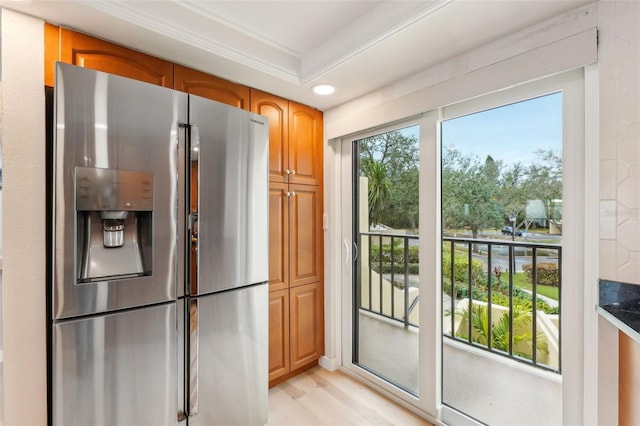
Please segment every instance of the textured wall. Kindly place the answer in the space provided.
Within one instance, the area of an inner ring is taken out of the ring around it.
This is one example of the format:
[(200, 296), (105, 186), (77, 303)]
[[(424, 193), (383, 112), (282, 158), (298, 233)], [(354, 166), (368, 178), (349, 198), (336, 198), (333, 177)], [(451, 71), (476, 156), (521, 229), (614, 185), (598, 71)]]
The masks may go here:
[(599, 22), (600, 122), (600, 277), (628, 283), (640, 284), (640, 1), (601, 1), (598, 5)]
[[(636, 284), (640, 284), (640, 1), (602, 1), (598, 2), (599, 28), (600, 116), (600, 259), (599, 268), (601, 278)], [(621, 332), (619, 338), (619, 425), (640, 425), (640, 345)]]
[(3, 260), (2, 317), (4, 355), (3, 370), (4, 380), (3, 389), (4, 425), (46, 425), (46, 415), (45, 260), (45, 155), (43, 22), (2, 8), (1, 25), (2, 56), (0, 64), (2, 70), (1, 127), (0, 140), (2, 144), (3, 163), (4, 233), (3, 237), (4, 255)]

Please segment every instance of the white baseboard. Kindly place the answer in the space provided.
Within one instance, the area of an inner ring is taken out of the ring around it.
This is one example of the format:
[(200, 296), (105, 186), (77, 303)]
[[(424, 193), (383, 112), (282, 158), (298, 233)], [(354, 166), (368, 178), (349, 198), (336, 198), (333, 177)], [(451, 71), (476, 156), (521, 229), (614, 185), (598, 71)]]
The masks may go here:
[(340, 366), (339, 361), (337, 357), (329, 358), (325, 356), (321, 356), (323, 357), (320, 357), (318, 362), (320, 366), (329, 371), (333, 371), (337, 370)]

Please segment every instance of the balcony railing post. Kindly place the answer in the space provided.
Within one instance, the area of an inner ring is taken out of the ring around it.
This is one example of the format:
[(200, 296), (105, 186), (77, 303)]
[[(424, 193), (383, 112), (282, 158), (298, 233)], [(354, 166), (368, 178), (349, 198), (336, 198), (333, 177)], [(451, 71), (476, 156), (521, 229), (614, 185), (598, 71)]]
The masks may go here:
[(394, 289), (395, 285), (395, 239), (392, 235), (390, 242), (391, 242), (390, 247), (390, 256), (391, 278), (390, 282), (391, 286), (391, 296), (390, 294), (391, 302), (391, 317), (395, 319), (395, 293)]
[[(562, 272), (562, 253), (560, 249), (557, 250), (558, 265), (557, 269), (558, 291), (558, 347), (561, 348), (562, 346), (562, 314), (561, 316), (562, 308)], [(562, 359), (561, 355), (562, 351), (560, 349), (558, 352), (558, 371), (561, 371), (562, 365)]]
[(450, 302), (451, 308), (450, 314), (451, 318), (451, 337), (455, 337), (455, 298), (456, 294), (455, 283), (455, 244), (453, 240), (450, 243), (450, 249), (451, 259), (450, 272), (451, 294)]
[(409, 304), (409, 269), (408, 260), (409, 246), (409, 242), (408, 238), (404, 238), (404, 324), (406, 328), (409, 324), (409, 310), (408, 312)]
[(379, 239), (380, 256), (379, 263), (379, 314), (383, 314), (384, 310), (383, 309), (383, 265), (384, 252), (383, 247), (383, 238), (380, 232)]
[[(514, 277), (513, 272), (513, 268), (509, 266), (509, 291), (508, 300), (509, 324), (508, 331), (509, 335), (508, 342), (508, 352), (510, 357), (513, 357), (513, 322), (514, 318), (513, 301), (513, 281)], [(509, 245), (509, 256), (508, 254), (509, 261), (509, 265), (515, 265), (514, 249), (514, 245)]]
[(472, 344), (472, 334), (473, 328), (472, 324), (473, 310), (473, 294), (472, 271), (472, 262), (473, 258), (472, 247), (473, 244), (470, 240), (467, 245), (468, 259), (467, 271), (468, 283), (468, 342)]
[(488, 275), (487, 298), (487, 340), (488, 348), (491, 352), (492, 348), (492, 336), (493, 332), (492, 325), (492, 266), (492, 245), (488, 243), (487, 246), (487, 271)]
[(533, 247), (532, 256), (532, 264), (533, 268), (532, 275), (532, 360), (533, 364), (537, 364), (537, 280), (537, 264), (537, 247)]
[[(368, 238), (368, 242), (370, 254), (369, 260), (368, 285), (369, 289), (368, 294), (368, 307), (371, 311), (372, 307), (372, 293), (373, 292), (372, 279), (373, 274), (372, 273), (372, 269), (371, 264), (372, 266), (371, 257), (371, 251), (373, 250), (372, 237), (369, 233)], [(379, 249), (379, 255), (381, 255), (381, 246)]]

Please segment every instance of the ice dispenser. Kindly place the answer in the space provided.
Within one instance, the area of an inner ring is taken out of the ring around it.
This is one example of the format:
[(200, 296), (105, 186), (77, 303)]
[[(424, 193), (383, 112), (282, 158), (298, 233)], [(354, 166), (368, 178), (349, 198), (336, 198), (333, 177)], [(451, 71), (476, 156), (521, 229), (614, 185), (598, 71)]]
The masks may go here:
[(127, 278), (152, 274), (153, 225), (153, 174), (139, 171), (76, 167), (75, 172), (77, 247), (78, 282), (87, 282)]

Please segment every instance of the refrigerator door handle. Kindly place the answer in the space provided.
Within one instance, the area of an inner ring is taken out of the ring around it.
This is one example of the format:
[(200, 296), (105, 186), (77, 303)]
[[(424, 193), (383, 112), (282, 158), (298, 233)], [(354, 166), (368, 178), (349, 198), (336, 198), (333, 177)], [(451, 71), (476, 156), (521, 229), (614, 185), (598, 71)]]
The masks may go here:
[(198, 375), (199, 361), (198, 357), (199, 347), (199, 326), (198, 322), (199, 318), (198, 305), (198, 299), (191, 299), (189, 302), (189, 354), (188, 377), (188, 400), (187, 413), (190, 417), (198, 414), (199, 403), (198, 398)]
[[(178, 123), (179, 130), (178, 134), (177, 161), (178, 178), (177, 195), (178, 199), (177, 218), (178, 225), (177, 242), (177, 247), (185, 247), (185, 241), (186, 235), (185, 230), (186, 226), (186, 208), (188, 200), (184, 199), (187, 193), (186, 188), (187, 183), (185, 180), (185, 167), (187, 125), (183, 123)], [(185, 256), (178, 256), (177, 265), (177, 277), (186, 277)], [(179, 285), (185, 281), (179, 280), (176, 289), (178, 298), (184, 296), (186, 289), (184, 284)]]
[(198, 213), (193, 213), (189, 215), (188, 223), (189, 222), (188, 228), (190, 237), (190, 246), (189, 260), (190, 266), (188, 284), (188, 294), (193, 295), (199, 294), (198, 281), (199, 270), (198, 265), (199, 250), (198, 229)]

